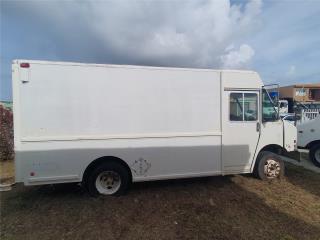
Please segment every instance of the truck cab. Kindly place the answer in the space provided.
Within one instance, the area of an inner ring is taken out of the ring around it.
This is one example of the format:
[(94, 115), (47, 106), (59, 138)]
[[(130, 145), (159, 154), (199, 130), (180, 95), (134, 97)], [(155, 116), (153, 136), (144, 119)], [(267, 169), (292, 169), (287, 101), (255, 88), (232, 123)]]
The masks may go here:
[(279, 115), (282, 116), (283, 116), (288, 114), (288, 101), (286, 100), (280, 99), (279, 102)]
[(307, 121), (298, 125), (297, 127), (298, 133), (298, 148), (302, 149), (306, 149), (309, 150), (309, 157), (312, 162), (318, 167), (320, 167), (320, 113), (315, 119)]
[[(222, 101), (222, 154), (223, 174), (245, 172), (250, 173), (255, 173), (259, 172), (259, 164), (264, 161), (266, 165), (260, 168), (267, 167), (269, 162), (280, 167), (280, 160), (276, 163), (271, 158), (277, 158), (273, 155), (269, 160), (264, 159), (271, 153), (278, 154), (295, 150), (297, 138), (296, 126), (283, 121), (279, 116), (277, 99), (270, 96), (270, 92), (274, 93), (275, 86), (264, 86), (258, 75), (254, 72), (251, 76), (246, 72), (222, 72), (222, 80), (225, 89)], [(264, 178), (267, 173), (260, 173), (260, 177)]]
[(261, 141), (269, 141), (268, 139), (269, 137), (273, 138), (270, 133), (277, 136), (276, 138), (279, 142), (283, 141), (282, 142), (281, 150), (279, 147), (278, 149), (279, 153), (282, 151), (288, 151), (286, 152), (294, 151), (296, 147), (297, 139), (296, 127), (286, 121), (283, 121), (280, 117), (280, 111), (279, 111), (281, 103), (281, 99), (278, 104), (272, 100), (268, 92), (268, 89), (263, 87), (262, 90), (262, 107), (263, 111), (262, 116), (262, 123), (263, 135)]

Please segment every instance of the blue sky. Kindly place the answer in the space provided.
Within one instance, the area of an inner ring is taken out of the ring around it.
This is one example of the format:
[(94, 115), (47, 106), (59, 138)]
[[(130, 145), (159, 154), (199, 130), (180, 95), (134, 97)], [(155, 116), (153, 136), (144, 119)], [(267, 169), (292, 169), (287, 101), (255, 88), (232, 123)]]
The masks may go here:
[(258, 0), (238, 1), (221, 0), (207, 1), (75, 1), (5, 1), (1, 0), (1, 5), (0, 100), (11, 100), (11, 60), (16, 59), (28, 59), (69, 61), (95, 63), (136, 64), (142, 65), (207, 68), (251, 69), (259, 72), (265, 83), (277, 83), (287, 85), (295, 83), (320, 82), (320, 1), (262, 1)]

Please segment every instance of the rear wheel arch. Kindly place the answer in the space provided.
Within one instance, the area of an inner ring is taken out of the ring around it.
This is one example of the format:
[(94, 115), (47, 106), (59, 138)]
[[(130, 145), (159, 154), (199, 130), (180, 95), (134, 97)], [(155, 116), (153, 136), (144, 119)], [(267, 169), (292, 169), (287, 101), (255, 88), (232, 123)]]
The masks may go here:
[(130, 182), (132, 182), (132, 174), (131, 170), (129, 166), (125, 161), (120, 158), (113, 156), (105, 156), (98, 158), (91, 162), (85, 169), (82, 177), (82, 181), (86, 181), (86, 180), (91, 172), (100, 165), (101, 165), (106, 162), (113, 162), (121, 164), (128, 172), (130, 177)]

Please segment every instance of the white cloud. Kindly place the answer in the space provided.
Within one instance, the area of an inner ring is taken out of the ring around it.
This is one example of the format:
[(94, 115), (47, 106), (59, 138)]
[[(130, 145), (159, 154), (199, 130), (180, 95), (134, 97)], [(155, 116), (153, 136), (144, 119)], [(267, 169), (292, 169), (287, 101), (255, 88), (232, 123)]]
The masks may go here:
[[(33, 26), (33, 30), (41, 28), (42, 32), (37, 32), (37, 38), (32, 39), (28, 44), (37, 49), (44, 48), (50, 51), (50, 47), (42, 47), (42, 43), (52, 42), (56, 55), (64, 60), (72, 57), (86, 61), (123, 63), (130, 64), (145, 64), (158, 65), (215, 68), (221, 67), (220, 57), (225, 54), (226, 47), (233, 43), (240, 44), (243, 38), (254, 29), (257, 24), (256, 20), (261, 11), (261, 1), (252, 0), (242, 5), (231, 5), (229, 0), (220, 0), (188, 1), (184, 2), (178, 1), (96, 1), (92, 0), (87, 2), (71, 1), (62, 2), (46, 1), (42, 2), (34, 1), (16, 2), (15, 8), (19, 9), (17, 17)], [(246, 47), (241, 51), (247, 51)]]
[(79, 1), (75, 0), (63, 1), (43, 1), (35, 0), (21, 1), (17, 0), (7, 1), (0, 1), (1, 56), (0, 79), (4, 83), (0, 89), (0, 99), (11, 99), (10, 81), (10, 61), (16, 58), (103, 63), (152, 65), (212, 68), (249, 68), (258, 71), (265, 83), (279, 83), (283, 85), (301, 82), (319, 82), (320, 35), (318, 30), (320, 19), (320, 1), (269, 1), (253, 0), (237, 1), (221, 0), (183, 1), (177, 0), (165, 1), (115, 0), (101, 1), (95, 0)]
[(249, 65), (251, 60), (255, 53), (255, 52), (250, 46), (246, 44), (242, 44), (239, 49), (240, 50), (233, 50), (235, 49), (229, 47), (226, 49), (227, 53), (226, 54), (221, 56), (221, 60), (223, 68), (245, 68)]
[(287, 76), (290, 77), (294, 75), (295, 75), (296, 71), (296, 67), (293, 65), (291, 65), (286, 73)]

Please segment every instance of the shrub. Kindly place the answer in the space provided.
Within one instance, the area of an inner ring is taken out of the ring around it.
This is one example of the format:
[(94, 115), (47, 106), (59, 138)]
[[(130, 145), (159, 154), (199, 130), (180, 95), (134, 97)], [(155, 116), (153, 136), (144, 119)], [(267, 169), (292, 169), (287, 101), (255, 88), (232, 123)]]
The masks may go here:
[(14, 158), (14, 152), (13, 131), (13, 116), (12, 111), (0, 105), (0, 159), (1, 161), (10, 160)]

